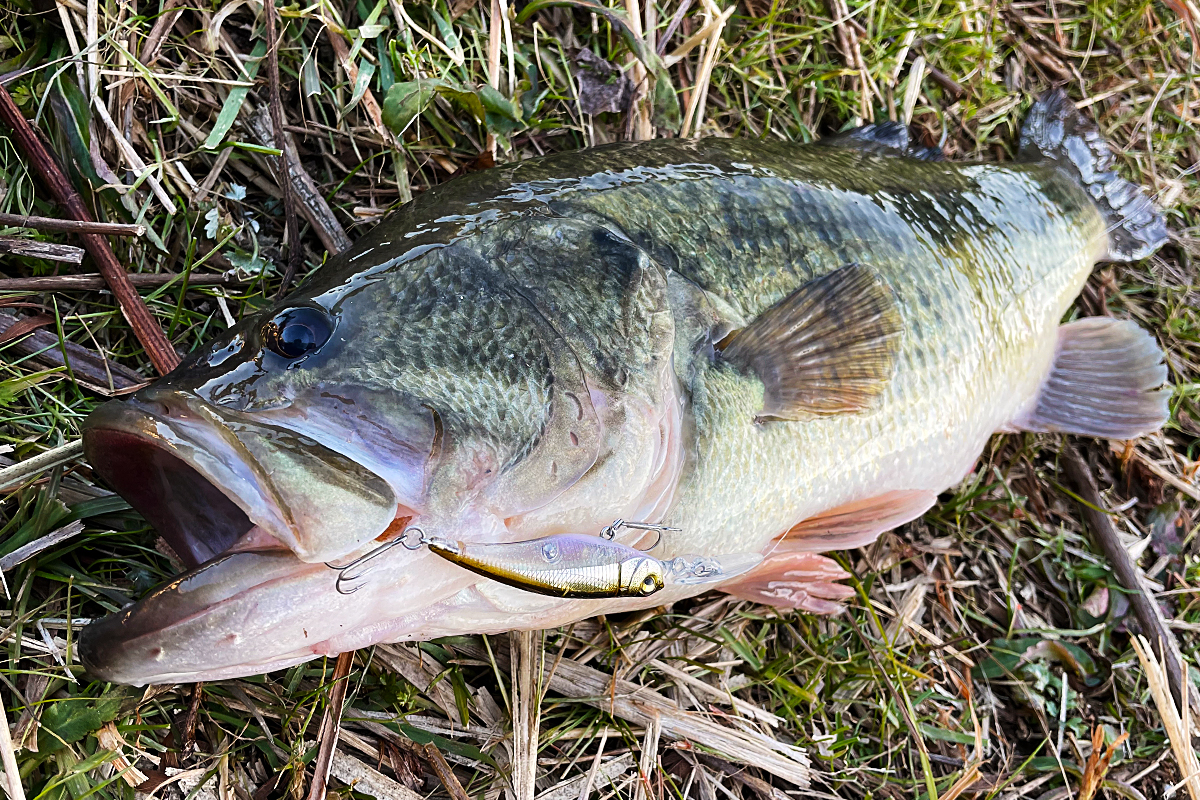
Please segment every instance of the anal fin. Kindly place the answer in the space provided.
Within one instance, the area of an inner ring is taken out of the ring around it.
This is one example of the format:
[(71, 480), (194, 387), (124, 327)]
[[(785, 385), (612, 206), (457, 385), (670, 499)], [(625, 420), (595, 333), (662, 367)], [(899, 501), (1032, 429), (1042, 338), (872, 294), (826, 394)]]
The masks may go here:
[(867, 266), (852, 264), (804, 284), (731, 337), (721, 352), (724, 359), (740, 369), (754, 373), (764, 384), (764, 404), (759, 419), (796, 420), (815, 415), (861, 411), (883, 390), (891, 376), (903, 324), (891, 289)]
[(917, 518), (936, 503), (937, 493), (930, 490), (896, 490), (835, 507), (802, 521), (790, 529), (780, 540), (776, 552), (819, 552), (860, 547), (870, 544), (884, 532)]
[(1171, 388), (1162, 388), (1168, 374), (1163, 353), (1152, 336), (1131, 321), (1099, 316), (1075, 321), (1059, 327), (1057, 352), (1051, 369), (1031, 407), (1010, 425), (1017, 430), (1040, 432), (1057, 432), (1111, 439), (1131, 439), (1159, 429), (1169, 418), (1168, 402), (1172, 393)]
[(838, 601), (846, 600), (854, 594), (851, 588), (837, 582), (850, 576), (839, 565), (817, 552), (858, 547), (871, 543), (882, 533), (918, 517), (934, 504), (937, 492), (926, 490), (897, 490), (836, 507), (802, 521), (776, 540), (763, 562), (734, 582), (720, 586), (721, 590), (740, 598), (775, 606), (826, 614), (841, 611)]
[(783, 608), (792, 608), (820, 614), (833, 614), (842, 610), (841, 602), (855, 595), (853, 588), (836, 582), (851, 576), (835, 562), (827, 557), (811, 553), (789, 553), (774, 555), (733, 583), (721, 586), (721, 590), (738, 598)]

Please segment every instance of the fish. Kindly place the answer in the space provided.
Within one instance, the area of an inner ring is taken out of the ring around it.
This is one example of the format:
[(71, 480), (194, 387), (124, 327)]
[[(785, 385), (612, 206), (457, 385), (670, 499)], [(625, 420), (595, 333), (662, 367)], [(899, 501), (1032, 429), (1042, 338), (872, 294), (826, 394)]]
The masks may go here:
[[(552, 627), (596, 615), (668, 605), (712, 588), (780, 609), (832, 613), (853, 594), (841, 566), (823, 553), (861, 546), (934, 506), (939, 493), (961, 481), (995, 432), (1029, 431), (1127, 439), (1158, 429), (1168, 417), (1167, 367), (1153, 336), (1130, 321), (1067, 314), (1096, 262), (1145, 259), (1167, 240), (1164, 218), (1141, 188), (1117, 175), (1107, 143), (1064, 93), (1055, 90), (1033, 103), (1012, 162), (945, 162), (937, 151), (910, 145), (904, 125), (869, 125), (810, 144), (729, 139), (655, 140), (550, 155), (464, 175), (415, 197), (271, 308), (249, 315), (148, 388), (100, 407), (83, 423), (83, 445), (95, 475), (138, 510), (183, 561), (186, 571), (80, 632), (82, 662), (95, 677), (132, 685), (221, 679), (264, 672), (378, 643)], [(645, 596), (558, 597), (493, 578), (529, 561), (528, 549), (547, 537), (591, 535), (617, 517), (654, 523), (664, 530), (621, 529), (613, 542), (628, 548), (654, 547), (655, 559), (720, 555), (754, 566), (719, 581), (671, 582)], [(412, 527), (467, 549), (510, 548), (485, 576), (423, 548), (379, 548)], [(338, 592), (336, 568), (375, 553), (350, 594)]]

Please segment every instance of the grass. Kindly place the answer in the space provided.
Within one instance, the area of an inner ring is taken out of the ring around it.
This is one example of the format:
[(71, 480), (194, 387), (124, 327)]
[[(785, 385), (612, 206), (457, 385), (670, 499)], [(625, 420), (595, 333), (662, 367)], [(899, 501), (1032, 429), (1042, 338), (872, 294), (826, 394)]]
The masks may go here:
[[(646, 686), (722, 720), (758, 709), (757, 720), (736, 722), (802, 748), (813, 760), (813, 790), (844, 797), (1076, 797), (1094, 741), (1119, 743), (1100, 791), (1109, 798), (1162, 798), (1182, 779), (1130, 641), (1130, 607), (1058, 478), (1059, 436), (996, 436), (972, 474), (924, 518), (838, 559), (855, 575), (856, 599), (842, 616), (817, 618), (711, 597), (646, 614), (590, 621), (546, 634), (546, 652)], [(1083, 313), (1132, 317), (1157, 334), (1168, 352), (1175, 392), (1168, 429), (1127, 449), (1085, 444), (1109, 505), (1133, 543), (1189, 660), (1196, 662), (1200, 617), (1196, 500), (1162, 479), (1165, 473), (1191, 486), (1200, 456), (1200, 317), (1194, 259), (1200, 256), (1200, 91), (1187, 4), (1121, 0), (984, 3), (974, 0), (851, 0), (838, 21), (839, 2), (743, 0), (719, 33), (657, 73), (687, 114), (714, 42), (708, 89), (690, 124), (701, 134), (808, 141), (872, 118), (902, 120), (953, 158), (1007, 159), (1031, 98), (1062, 82), (1121, 150), (1121, 169), (1150, 187), (1167, 209), (1174, 242), (1146, 263), (1098, 269), (1078, 302)], [(285, 264), (283, 207), (270, 165), (273, 151), (244, 126), (251, 110), (267, 105), (266, 71), (244, 56), (265, 52), (264, 25), (257, 4), (62, 2), (59, 6), (16, 0), (0, 12), (0, 76), (105, 219), (145, 222), (147, 237), (112, 241), (133, 273), (238, 274), (237, 286), (186, 290), (178, 282), (142, 295), (178, 350), (186, 352), (275, 296)], [(593, 14), (586, 2), (516, 11), (494, 61), (489, 4), (321, 1), (280, 7), (280, 69), (288, 123), (319, 193), (351, 240), (406, 198), (476, 166), (492, 140), (500, 162), (626, 138), (639, 122), (666, 136), (679, 130), (670, 110), (582, 113), (621, 88), (617, 79), (581, 81), (580, 47), (632, 74), (631, 36), (611, 14)], [(7, 571), (0, 641), (6, 653), (0, 676), (26, 795), (39, 798), (132, 797), (135, 790), (118, 771), (128, 763), (151, 785), (182, 768), (184, 777), (155, 793), (245, 799), (304, 795), (333, 667), (325, 660), (238, 682), (134, 690), (89, 682), (70, 652), (80, 620), (111, 612), (175, 572), (142, 519), (91, 483), (86, 467), (75, 463), (10, 492), (0, 502), (0, 555), (79, 518), (85, 533)], [(341, 750), (424, 795), (447, 795), (419, 741), (444, 752), (470, 797), (497, 797), (508, 769), (510, 681), (503, 640), (466, 639), (359, 652), (350, 674)], [(0, 366), (0, 457), (19, 460), (78, 437), (78, 423), (105, 398), (8, 346)], [(538, 789), (588, 773), (604, 736), (604, 759), (642, 752), (645, 728), (552, 690), (542, 700)], [(664, 737), (648, 784), (623, 775), (594, 785), (601, 797), (772, 797), (806, 794), (762, 769), (737, 770)], [(1, 292), (1, 311), (46, 315), (45, 330), (151, 377), (149, 362), (107, 292)], [(58, 214), (11, 141), (0, 131), (0, 212)], [(694, 1), (662, 49), (667, 56), (724, 9)], [(325, 250), (311, 224), (301, 222), (302, 274), (321, 265)], [(4, 256), (6, 278), (56, 274), (50, 262)], [(416, 76), (439, 91), (407, 96), (422, 112), (413, 119), (400, 101)], [(656, 42), (680, 7), (673, 2), (652, 9)], [(714, 692), (668, 677), (655, 662), (687, 671)], [(116, 144), (120, 134), (150, 169), (143, 173)], [(166, 15), (155, 60), (146, 40)]]

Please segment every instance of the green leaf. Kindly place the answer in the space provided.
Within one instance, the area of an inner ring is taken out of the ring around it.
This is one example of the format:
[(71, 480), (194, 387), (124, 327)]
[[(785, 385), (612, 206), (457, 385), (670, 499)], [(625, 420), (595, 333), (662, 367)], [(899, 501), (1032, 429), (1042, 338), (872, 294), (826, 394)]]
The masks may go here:
[(485, 86), (480, 89), (479, 94), (484, 108), (489, 112), (503, 116), (518, 123), (522, 121), (521, 111), (518, 105), (504, 96), (496, 89), (490, 86)]
[(122, 693), (111, 693), (98, 698), (82, 697), (69, 698), (46, 704), (42, 716), (38, 739), (39, 751), (44, 753), (56, 751), (67, 745), (80, 740), (117, 718), (124, 697)]
[(355, 83), (350, 101), (342, 111), (343, 116), (357, 106), (370, 84), (375, 72), (375, 65), (364, 59), (360, 60), (358, 76)]
[(25, 392), (48, 378), (62, 371), (64, 367), (58, 367), (51, 369), (45, 370), (5, 380), (0, 382), (0, 408), (4, 407)]
[(490, 131), (503, 135), (510, 135), (516, 130), (523, 126), (523, 122), (521, 110), (519, 103), (504, 97), (499, 91), (490, 86), (483, 86), (478, 93), (486, 112), (485, 119), (487, 127)]
[(675, 131), (679, 129), (682, 123), (681, 110), (679, 99), (669, 73), (665, 68), (660, 68), (655, 73), (654, 90), (652, 112), (652, 121), (655, 126)]
[(430, 79), (413, 82), (395, 82), (389, 89), (383, 104), (382, 115), (384, 123), (397, 135), (402, 134), (416, 117), (423, 112), (432, 100), (441, 81), (436, 79)]
[(125, 499), (115, 495), (110, 495), (83, 501), (69, 507), (71, 512), (71, 519), (83, 519), (131, 510), (131, 507)]
[[(214, 125), (203, 145), (205, 149), (217, 149), (235, 121), (248, 94), (250, 86), (234, 86), (229, 93)], [(248, 61), (244, 67), (241, 80), (249, 82), (253, 81), (257, 73), (259, 66), (267, 51), (267, 43), (260, 39), (255, 45)]]
[(923, 735), (927, 738), (939, 741), (946, 741), (961, 744), (974, 744), (974, 736), (960, 732), (951, 731), (929, 725), (925, 723), (921, 722), (919, 727)]
[(447, 81), (443, 81), (437, 89), (438, 94), (442, 95), (473, 115), (478, 122), (483, 123), (486, 118), (486, 110), (478, 91)]
[(94, 186), (100, 186), (105, 183), (96, 172), (91, 159), (89, 125), (91, 118), (90, 107), (87, 99), (72, 79), (64, 71), (55, 82), (56, 91), (50, 93), (50, 105), (62, 131), (67, 139), (73, 160), (80, 172)]

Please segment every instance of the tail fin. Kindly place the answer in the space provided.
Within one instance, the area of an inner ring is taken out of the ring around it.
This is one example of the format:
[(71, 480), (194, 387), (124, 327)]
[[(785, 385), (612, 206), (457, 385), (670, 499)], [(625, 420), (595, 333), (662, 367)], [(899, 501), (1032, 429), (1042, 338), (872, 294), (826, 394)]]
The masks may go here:
[(1023, 127), (1020, 139), (1020, 155), (1023, 160), (1048, 160), (1060, 165), (1085, 189), (1102, 212), (1109, 229), (1109, 260), (1126, 262), (1145, 258), (1157, 251), (1167, 239), (1165, 221), (1141, 188), (1117, 175), (1112, 169), (1112, 152), (1094, 123), (1082, 116), (1062, 89), (1054, 89), (1042, 96), (1032, 108)]

